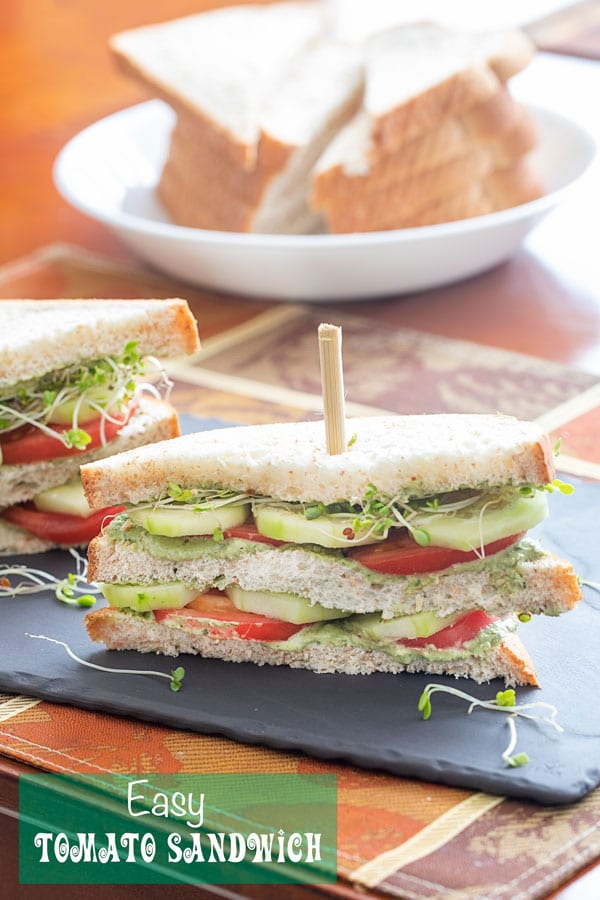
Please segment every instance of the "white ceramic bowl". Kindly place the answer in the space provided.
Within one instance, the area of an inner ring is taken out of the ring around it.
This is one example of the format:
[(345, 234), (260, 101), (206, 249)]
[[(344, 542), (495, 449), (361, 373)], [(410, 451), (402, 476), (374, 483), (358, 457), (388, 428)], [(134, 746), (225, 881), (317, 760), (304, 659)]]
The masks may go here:
[(544, 197), (517, 207), (471, 219), (420, 228), (347, 235), (252, 235), (203, 230), (174, 225), (157, 202), (155, 188), (165, 157), (174, 115), (169, 106), (156, 99), (124, 110), (95, 123), (73, 138), (58, 155), (54, 170), (55, 183), (66, 200), (86, 214), (110, 226), (129, 247), (150, 264), (191, 283), (224, 291), (279, 300), (341, 301), (396, 295), (447, 284), (483, 271), (510, 257), (529, 231), (554, 207), (567, 189), (584, 173), (596, 154), (594, 141), (581, 127), (562, 116), (539, 107), (531, 107), (540, 138), (534, 163), (548, 191)]

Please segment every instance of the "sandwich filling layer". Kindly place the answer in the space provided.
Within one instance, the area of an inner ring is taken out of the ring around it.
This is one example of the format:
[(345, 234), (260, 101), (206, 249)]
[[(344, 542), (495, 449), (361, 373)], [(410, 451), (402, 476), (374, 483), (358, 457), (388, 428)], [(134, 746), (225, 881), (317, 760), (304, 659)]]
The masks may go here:
[[(110, 506), (94, 511), (88, 506), (78, 475), (80, 464), (105, 455), (109, 447), (115, 451), (135, 446), (146, 429), (154, 431), (157, 419), (165, 417), (165, 411), (141, 396), (145, 392), (160, 398), (159, 388), (152, 385), (139, 385), (136, 380), (145, 370), (145, 362), (137, 351), (137, 341), (125, 343), (122, 353), (77, 363), (49, 372), (42, 377), (3, 387), (0, 393), (0, 479), (3, 500), (7, 507), (2, 513), (2, 522), (14, 527), (14, 545), (19, 545), (19, 534), (33, 535), (51, 544), (66, 545), (88, 543), (111, 517), (122, 511), (123, 506)], [(10, 530), (5, 530), (10, 544)], [(168, 437), (170, 432), (158, 435)]]
[[(322, 645), (383, 652), (405, 666), (417, 660), (448, 661), (484, 656), (502, 644), (518, 622), (515, 610), (557, 613), (566, 607), (558, 591), (555, 607), (539, 583), (557, 563), (524, 535), (525, 530), (542, 520), (547, 512), (544, 490), (529, 486), (511, 487), (487, 491), (462, 490), (449, 495), (384, 498), (373, 487), (362, 504), (287, 503), (217, 489), (191, 490), (172, 484), (167, 495), (156, 502), (131, 506), (107, 527), (104, 535), (93, 544), (90, 560), (91, 577), (101, 582), (107, 600), (120, 614), (218, 641), (230, 639), (260, 641), (279, 651), (301, 651), (309, 646)], [(566, 573), (568, 606), (577, 594)]]
[[(382, 620), (379, 615), (353, 615), (333, 621), (296, 623), (239, 609), (239, 595), (235, 603), (225, 594), (210, 593), (197, 596), (181, 609), (163, 608), (141, 611), (128, 607), (112, 607), (121, 616), (145, 621), (149, 625), (160, 624), (176, 633), (182, 632), (190, 636), (202, 636), (218, 642), (235, 640), (257, 642), (278, 651), (295, 652), (311, 647), (359, 648), (363, 650), (383, 652), (405, 666), (419, 659), (430, 661), (453, 661), (485, 656), (492, 650), (500, 646), (517, 627), (516, 616), (501, 618), (490, 616), (479, 610), (471, 610), (444, 617), (428, 614), (398, 617), (393, 620)], [(152, 593), (152, 587), (129, 585), (143, 599)], [(281, 610), (290, 598), (273, 595)], [(177, 585), (165, 586), (177, 593)]]
[(21, 382), (3, 388), (0, 393), (0, 438), (1, 462), (6, 465), (47, 460), (74, 454), (98, 446), (105, 446), (126, 423), (132, 411), (131, 402), (136, 390), (135, 376), (144, 373), (144, 362), (136, 349), (137, 341), (128, 342), (119, 356), (89, 360), (49, 372), (40, 378)]
[[(293, 594), (328, 608), (356, 612), (381, 612), (384, 617), (442, 608), (452, 613), (474, 607), (503, 615), (513, 611), (559, 613), (573, 605), (578, 595), (570, 569), (524, 536), (525, 531), (546, 516), (545, 491), (528, 486), (482, 491), (464, 490), (453, 494), (406, 500), (379, 498), (374, 489), (363, 504), (293, 504), (217, 490), (200, 492), (171, 485), (167, 496), (156, 502), (131, 506), (113, 522), (92, 549), (91, 568), (97, 581), (155, 583), (181, 580), (201, 592), (238, 585), (245, 590)], [(544, 590), (552, 579), (564, 590)]]

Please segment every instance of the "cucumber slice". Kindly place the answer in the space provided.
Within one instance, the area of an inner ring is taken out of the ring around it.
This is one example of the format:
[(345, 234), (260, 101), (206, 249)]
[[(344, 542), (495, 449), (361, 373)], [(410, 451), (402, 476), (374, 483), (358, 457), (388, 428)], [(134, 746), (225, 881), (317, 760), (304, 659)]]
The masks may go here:
[(374, 640), (395, 640), (427, 637), (452, 624), (464, 615), (464, 611), (442, 617), (434, 612), (426, 612), (398, 617), (393, 619), (383, 620), (379, 613), (357, 615), (352, 622), (353, 629), (365, 637)]
[(179, 509), (174, 506), (167, 508), (149, 508), (128, 510), (128, 516), (130, 520), (152, 534), (174, 537), (190, 535), (212, 535), (216, 529), (225, 530), (243, 524), (247, 519), (250, 507), (248, 503), (216, 507), (197, 512), (192, 509)]
[[(79, 407), (78, 416), (78, 421), (82, 423), (99, 417), (98, 411), (90, 406), (91, 401), (109, 411), (110, 404), (116, 405), (115, 396), (117, 392), (114, 388), (112, 392), (103, 386), (89, 387), (86, 393), (86, 398)], [(60, 404), (53, 409), (49, 419), (49, 423), (66, 425), (71, 424), (78, 398), (75, 398)], [(111, 412), (117, 412), (114, 408)]]
[(430, 536), (432, 545), (467, 551), (529, 529), (543, 521), (548, 514), (547, 496), (539, 490), (531, 496), (520, 495), (510, 503), (496, 504), (485, 507), (482, 515), (482, 506), (478, 503), (476, 510), (469, 514), (469, 508), (454, 515), (437, 513), (420, 513), (410, 519), (411, 526), (426, 530)]
[(150, 585), (120, 584), (99, 583), (99, 587), (111, 607), (127, 607), (139, 612), (147, 612), (155, 609), (174, 608), (183, 608), (200, 593), (197, 589), (189, 589), (183, 583), (173, 583)]
[(84, 518), (93, 514), (86, 500), (81, 482), (78, 478), (65, 484), (44, 490), (33, 497), (33, 503), (37, 510), (77, 516)]
[(356, 516), (343, 514), (332, 516), (322, 515), (315, 519), (307, 519), (302, 510), (294, 511), (288, 508), (265, 504), (259, 504), (254, 507), (255, 524), (260, 533), (271, 538), (293, 543), (311, 543), (330, 548), (351, 547), (380, 542), (385, 537), (359, 532), (352, 537)]
[(293, 594), (253, 591), (245, 590), (236, 585), (230, 585), (225, 590), (227, 595), (239, 610), (279, 619), (288, 622), (296, 624), (302, 624), (348, 617), (352, 613), (342, 610), (328, 609), (317, 603), (311, 605), (309, 600)]

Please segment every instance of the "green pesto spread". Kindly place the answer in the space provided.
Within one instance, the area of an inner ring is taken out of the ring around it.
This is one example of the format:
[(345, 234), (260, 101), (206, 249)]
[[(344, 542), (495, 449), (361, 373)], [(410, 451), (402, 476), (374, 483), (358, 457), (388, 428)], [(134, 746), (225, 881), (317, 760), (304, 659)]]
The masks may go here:
[(396, 641), (374, 640), (365, 637), (358, 632), (360, 616), (356, 615), (344, 620), (322, 624), (318, 623), (307, 626), (285, 641), (279, 642), (270, 642), (269, 646), (283, 650), (301, 650), (312, 644), (340, 646), (356, 646), (367, 650), (383, 652), (403, 663), (407, 664), (417, 659), (448, 661), (474, 656), (484, 656), (506, 638), (507, 634), (516, 629), (516, 623), (511, 618), (492, 623), (481, 630), (474, 639), (458, 647), (439, 649), (433, 646), (418, 648), (404, 646)]
[(120, 515), (111, 522), (106, 531), (113, 540), (128, 543), (156, 558), (174, 561), (192, 560), (204, 558), (234, 560), (273, 548), (267, 544), (235, 538), (216, 542), (211, 536), (193, 536), (173, 537), (151, 534), (141, 527), (128, 522), (125, 515)]

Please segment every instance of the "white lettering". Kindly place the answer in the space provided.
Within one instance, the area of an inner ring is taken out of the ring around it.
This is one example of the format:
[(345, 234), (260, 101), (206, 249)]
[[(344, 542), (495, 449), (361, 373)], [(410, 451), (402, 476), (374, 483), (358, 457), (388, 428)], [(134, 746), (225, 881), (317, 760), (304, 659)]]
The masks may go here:
[(247, 840), (247, 845), (249, 849), (254, 849), (255, 853), (253, 858), (253, 862), (270, 862), (272, 858), (272, 850), (274, 834), (264, 834), (250, 833)]
[(194, 822), (186, 819), (186, 824), (191, 828), (198, 828), (202, 826), (204, 819), (203, 811), (204, 809), (204, 799), (205, 795), (203, 793), (199, 795), (199, 802), (197, 808), (194, 808), (193, 803), (193, 796), (190, 792), (188, 796), (188, 807), (187, 811), (191, 817), (195, 815), (198, 819)]
[(211, 833), (208, 834), (210, 849), (210, 853), (209, 862), (216, 862), (215, 855), (216, 852), (218, 859), (219, 862), (225, 862), (225, 856), (224, 845), (225, 833), (222, 832), (217, 834)]
[[(185, 799), (185, 795), (181, 792), (175, 791), (171, 796), (172, 812), (175, 817), (182, 817), (186, 814)], [(191, 794), (190, 799), (191, 801)]]
[(142, 836), (140, 848), (143, 861), (149, 863), (153, 861), (156, 853), (156, 843), (152, 833), (147, 833)]
[(145, 795), (141, 794), (132, 796), (132, 792), (134, 785), (148, 784), (148, 779), (144, 779), (128, 783), (128, 799), (127, 803), (129, 815), (134, 817), (150, 814), (149, 810), (143, 810), (138, 812), (134, 812), (132, 806), (132, 802), (136, 800), (143, 800)]
[(321, 833), (305, 833), (307, 844), (306, 863), (312, 863), (316, 861), (321, 861)]
[(154, 796), (152, 811), (153, 816), (169, 818), (169, 803), (167, 795), (161, 792), (157, 792)]
[(176, 833), (170, 833), (167, 838), (167, 845), (169, 852), (167, 859), (168, 863), (180, 863), (183, 856), (180, 846), (181, 842), (181, 836)]
[[(127, 804), (129, 815), (136, 817), (152, 814), (157, 817), (168, 818), (172, 816), (176, 818), (182, 818), (188, 816), (186, 823), (190, 828), (200, 828), (204, 820), (204, 794), (199, 794), (196, 803), (192, 792), (186, 795), (182, 792), (176, 790), (171, 796), (167, 793), (158, 791), (151, 798), (142, 793), (134, 793), (136, 786), (149, 784), (148, 779), (141, 779), (128, 783)], [(135, 801), (145, 801), (150, 808), (137, 810), (133, 809)]]
[(278, 850), (277, 863), (285, 863), (286, 861), (285, 853), (284, 836), (284, 831), (280, 829), (277, 836)]
[(84, 862), (97, 862), (95, 846), (95, 833), (77, 833), (79, 844), (71, 846), (70, 851), (70, 858), (72, 862), (77, 863), (83, 859)]
[(201, 835), (196, 832), (191, 834), (192, 846), (191, 848), (185, 848), (183, 854), (184, 861), (187, 863), (196, 862), (204, 862), (205, 858), (203, 854), (201, 840)]
[(57, 834), (54, 843), (54, 853), (56, 860), (60, 863), (66, 862), (69, 856), (69, 843), (67, 835), (62, 832)]
[(245, 858), (246, 850), (246, 846), (244, 837), (241, 833), (233, 832), (229, 835), (230, 843), (229, 862), (235, 863), (239, 863)]
[(127, 856), (124, 862), (131, 863), (136, 863), (135, 852), (135, 845), (140, 839), (139, 833), (127, 832), (120, 836), (120, 846), (127, 849)]
[(37, 848), (42, 847), (42, 851), (39, 862), (45, 863), (49, 862), (48, 849), (48, 845), (53, 836), (53, 833), (45, 833), (39, 832), (34, 837), (34, 846)]
[(106, 833), (107, 847), (101, 847), (98, 851), (98, 857), (101, 863), (115, 862), (120, 862), (120, 859), (116, 842), (116, 833)]
[(296, 863), (300, 862), (302, 859), (302, 836), (298, 833), (293, 833), (288, 837), (287, 846), (287, 855), (290, 861)]

